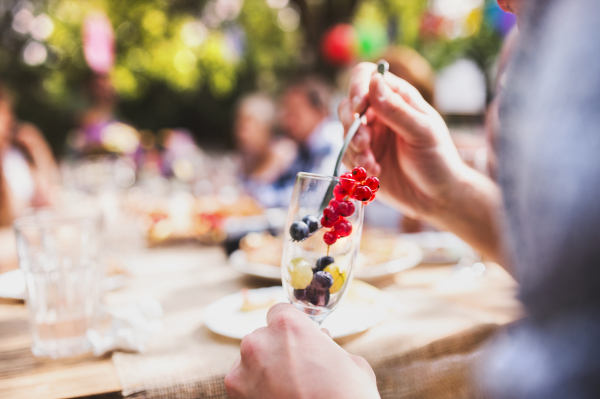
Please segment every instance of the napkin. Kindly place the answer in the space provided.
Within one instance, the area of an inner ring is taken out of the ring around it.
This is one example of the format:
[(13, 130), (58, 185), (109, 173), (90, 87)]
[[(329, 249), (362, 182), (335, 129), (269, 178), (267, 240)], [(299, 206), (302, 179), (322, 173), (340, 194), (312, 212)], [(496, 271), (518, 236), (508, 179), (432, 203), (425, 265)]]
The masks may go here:
[(159, 302), (151, 299), (148, 299), (124, 306), (104, 309), (110, 318), (110, 327), (103, 331), (96, 329), (88, 329), (86, 334), (88, 339), (91, 344), (94, 355), (99, 356), (112, 351), (137, 352), (144, 353), (146, 349), (146, 344), (152, 336), (162, 331), (163, 327), (162, 319), (163, 311)]

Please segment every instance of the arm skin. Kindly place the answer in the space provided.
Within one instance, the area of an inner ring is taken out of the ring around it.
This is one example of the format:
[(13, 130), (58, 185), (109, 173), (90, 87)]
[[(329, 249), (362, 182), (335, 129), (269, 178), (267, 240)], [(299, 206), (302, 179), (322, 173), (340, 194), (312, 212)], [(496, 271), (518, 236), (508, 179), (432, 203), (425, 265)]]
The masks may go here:
[(351, 78), (349, 96), (341, 102), (339, 109), (340, 118), (347, 131), (357, 114), (369, 106), (362, 124), (350, 145), (344, 161), (350, 167), (361, 165), (371, 174), (379, 176), (381, 183), (381, 197), (410, 217), (422, 219), (442, 229), (451, 231), (474, 247), (478, 252), (507, 267), (499, 231), (499, 225), (502, 203), (499, 187), (487, 177), (467, 166), (460, 158), (450, 136), (448, 129), (438, 112), (424, 100), (417, 90), (405, 81), (389, 73), (383, 77), (376, 73), (376, 64), (362, 63), (354, 68)]

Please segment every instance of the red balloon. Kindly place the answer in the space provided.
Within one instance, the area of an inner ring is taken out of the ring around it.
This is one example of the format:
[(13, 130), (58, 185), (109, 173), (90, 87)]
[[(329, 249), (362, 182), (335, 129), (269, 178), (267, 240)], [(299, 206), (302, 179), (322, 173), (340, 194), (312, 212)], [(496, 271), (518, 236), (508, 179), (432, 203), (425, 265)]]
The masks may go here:
[(331, 28), (323, 35), (321, 45), (321, 51), (325, 59), (330, 63), (337, 66), (343, 66), (351, 64), (355, 60), (357, 49), (356, 50), (357, 36), (356, 32), (353, 26), (348, 24), (338, 24)]

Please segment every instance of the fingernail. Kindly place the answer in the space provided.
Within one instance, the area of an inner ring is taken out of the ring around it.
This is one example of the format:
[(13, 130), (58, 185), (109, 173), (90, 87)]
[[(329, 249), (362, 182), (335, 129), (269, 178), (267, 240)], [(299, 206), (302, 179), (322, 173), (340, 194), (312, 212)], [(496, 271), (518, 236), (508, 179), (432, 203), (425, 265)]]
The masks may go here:
[(362, 98), (357, 95), (352, 98), (352, 106), (353, 112), (360, 112), (359, 106), (360, 107), (362, 100), (360, 99)]
[(377, 99), (380, 101), (384, 101), (387, 99), (388, 95), (388, 88), (386, 84), (383, 79), (384, 78), (378, 77), (376, 86), (377, 92)]

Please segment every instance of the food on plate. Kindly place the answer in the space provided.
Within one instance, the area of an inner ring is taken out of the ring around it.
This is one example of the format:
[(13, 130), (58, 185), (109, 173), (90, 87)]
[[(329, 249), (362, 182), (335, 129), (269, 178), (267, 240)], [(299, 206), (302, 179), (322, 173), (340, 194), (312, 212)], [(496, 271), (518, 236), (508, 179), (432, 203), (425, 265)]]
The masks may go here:
[(406, 245), (402, 245), (403, 239), (396, 234), (374, 229), (369, 229), (364, 232), (362, 237), (360, 249), (357, 261), (358, 267), (367, 267), (371, 265), (378, 265), (396, 259), (402, 258), (408, 255), (407, 249)]
[(141, 214), (143, 226), (146, 232), (146, 236), (149, 244), (154, 245), (174, 242), (184, 240), (196, 240), (207, 243), (222, 242), (226, 237), (224, 226), (225, 222), (231, 218), (258, 216), (263, 214), (263, 210), (251, 197), (242, 195), (233, 201), (223, 201), (217, 196), (201, 197), (197, 198), (187, 193), (178, 193), (168, 198), (160, 200), (153, 199), (136, 203), (133, 210)]
[(269, 232), (262, 233), (252, 232), (243, 237), (240, 242), (240, 249), (245, 252), (247, 262), (261, 264), (265, 264), (280, 267), (283, 248), (283, 237), (273, 237)]
[(240, 309), (243, 311), (251, 311), (260, 309), (269, 308), (277, 302), (276, 298), (271, 298), (266, 301), (257, 301), (252, 299), (250, 293), (248, 289), (242, 289), (241, 294), (243, 298), (243, 302)]

